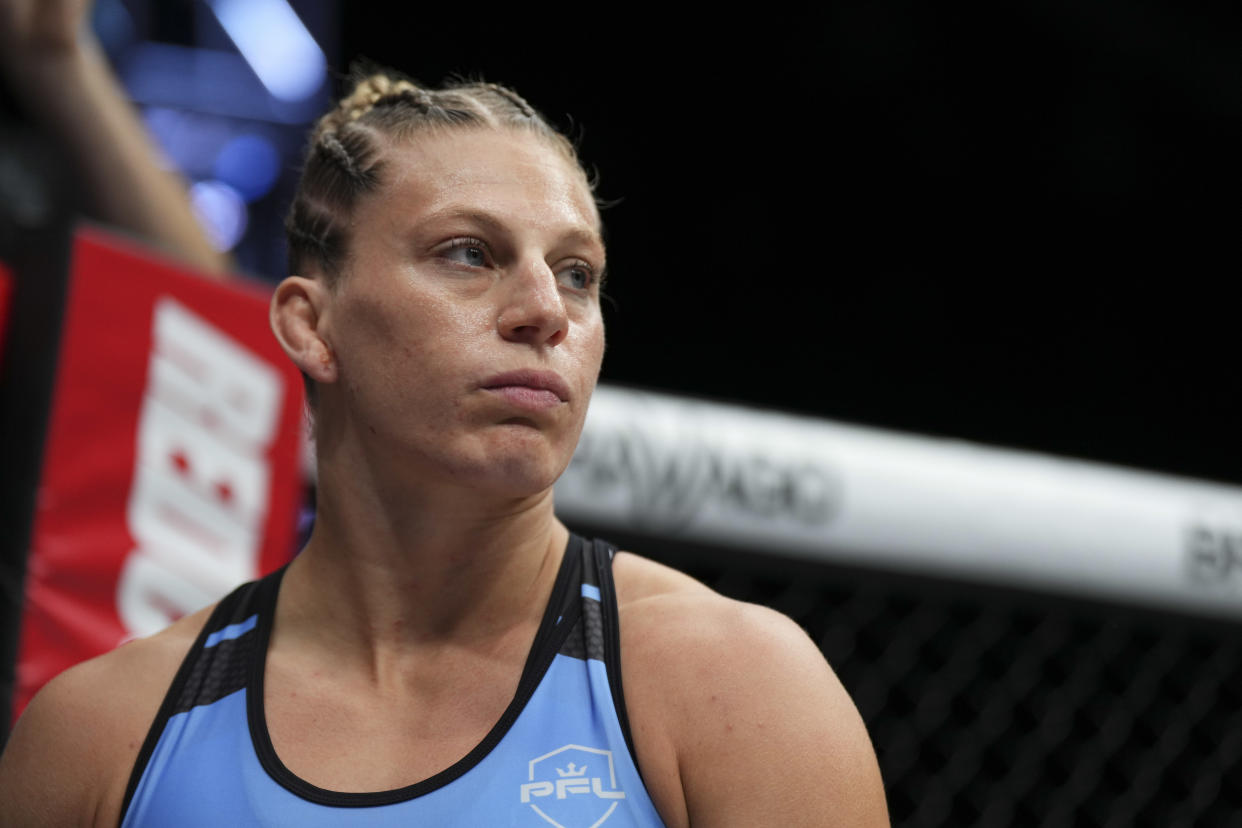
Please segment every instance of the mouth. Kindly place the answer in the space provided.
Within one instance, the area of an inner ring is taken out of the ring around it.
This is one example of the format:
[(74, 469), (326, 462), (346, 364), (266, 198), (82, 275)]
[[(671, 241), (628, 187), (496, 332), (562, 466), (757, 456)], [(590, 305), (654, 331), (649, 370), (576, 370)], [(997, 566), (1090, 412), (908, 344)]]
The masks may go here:
[(519, 370), (502, 373), (489, 378), (480, 384), (482, 389), (504, 399), (516, 407), (533, 410), (544, 410), (568, 402), (571, 396), (569, 386), (560, 375), (549, 371)]

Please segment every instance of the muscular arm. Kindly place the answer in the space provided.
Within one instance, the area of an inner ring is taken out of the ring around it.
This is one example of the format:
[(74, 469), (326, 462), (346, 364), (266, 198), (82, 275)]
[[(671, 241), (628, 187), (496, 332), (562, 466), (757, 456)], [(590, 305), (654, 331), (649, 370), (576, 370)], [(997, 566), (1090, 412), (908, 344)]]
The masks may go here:
[(39, 828), (55, 826), (103, 826), (115, 828), (133, 765), (164, 695), (186, 651), (206, 619), (211, 608), (186, 617), (152, 638), (131, 642), (111, 652), (68, 669), (43, 687), (24, 711), (0, 757), (0, 824), (17, 828)]
[(623, 612), (622, 627), (626, 690), (639, 757), (650, 790), (670, 828), (687, 825), (720, 827), (765, 825), (863, 828), (889, 825), (884, 793), (876, 757), (858, 710), (812, 641), (792, 620), (764, 608), (732, 601), (699, 587), (698, 591), (674, 591), (638, 601)]
[(17, 98), (63, 147), (83, 184), (89, 211), (97, 218), (135, 233), (190, 265), (224, 278), (230, 266), (229, 258), (211, 246), (191, 210), (184, 181), (175, 173), (161, 168), (156, 151), (107, 64), (92, 33), (83, 24), (89, 0), (0, 0), (0, 63)]
[[(690, 726), (683, 734), (679, 762), (691, 825), (878, 826), (889, 824), (877, 762), (867, 732), (854, 704), (813, 643), (789, 619), (759, 607), (722, 608), (718, 615), (718, 655), (730, 667), (714, 670), (715, 684), (693, 693), (683, 715)], [(706, 676), (705, 665), (697, 666), (696, 675)]]
[(89, 671), (75, 668), (47, 685), (32, 701), (17, 724), (0, 758), (0, 805), (8, 825), (21, 826), (98, 825), (102, 790), (97, 781), (100, 722), (94, 721), (91, 712), (96, 706), (91, 697)]

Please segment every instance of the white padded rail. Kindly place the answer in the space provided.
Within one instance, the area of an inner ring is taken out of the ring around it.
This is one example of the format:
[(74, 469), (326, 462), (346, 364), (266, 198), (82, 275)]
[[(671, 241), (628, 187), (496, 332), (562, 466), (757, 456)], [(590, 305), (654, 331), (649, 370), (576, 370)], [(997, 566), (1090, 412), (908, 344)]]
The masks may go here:
[(1242, 618), (1242, 488), (946, 439), (935, 439), (602, 385), (596, 392), (579, 449), (556, 491), (558, 512), (567, 519), (659, 535), (874, 568), (964, 578)]

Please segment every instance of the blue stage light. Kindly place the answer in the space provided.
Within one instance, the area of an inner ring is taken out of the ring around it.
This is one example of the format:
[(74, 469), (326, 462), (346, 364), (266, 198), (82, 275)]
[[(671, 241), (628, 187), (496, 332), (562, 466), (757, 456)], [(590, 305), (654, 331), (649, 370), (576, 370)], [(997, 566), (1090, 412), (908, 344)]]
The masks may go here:
[(196, 183), (191, 187), (190, 194), (192, 205), (212, 244), (219, 250), (226, 251), (236, 246), (244, 234), (248, 223), (248, 210), (244, 199), (238, 191), (224, 182), (216, 180), (205, 180)]
[(223, 28), (269, 93), (280, 101), (293, 102), (304, 100), (320, 90), (326, 78), (326, 60), (322, 51), (295, 11), (283, 0), (209, 0), (209, 5)]
[(231, 186), (248, 202), (253, 202), (269, 193), (278, 180), (281, 169), (281, 159), (278, 151), (271, 141), (262, 136), (247, 132), (230, 139), (221, 149), (214, 162), (213, 171), (215, 178)]

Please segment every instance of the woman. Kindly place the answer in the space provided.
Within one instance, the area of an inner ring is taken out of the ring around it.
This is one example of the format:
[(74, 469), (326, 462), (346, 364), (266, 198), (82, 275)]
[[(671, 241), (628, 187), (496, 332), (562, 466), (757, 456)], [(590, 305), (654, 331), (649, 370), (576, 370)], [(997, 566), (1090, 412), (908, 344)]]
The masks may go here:
[(804, 826), (888, 824), (873, 750), (856, 709), (812, 642), (790, 620), (768, 610), (727, 600), (681, 574), (598, 542), (573, 537), (553, 514), (552, 486), (571, 458), (599, 371), (605, 343), (599, 298), (606, 257), (592, 190), (568, 142), (512, 91), (483, 83), (437, 91), (381, 74), (367, 79), (317, 126), (289, 223), (292, 270), (272, 296), (273, 332), (314, 389), (319, 471), (317, 522), (307, 546), (290, 566), (157, 634), (74, 668), (51, 682), (29, 706), (0, 764), (0, 804), (8, 825), (321, 825)]

